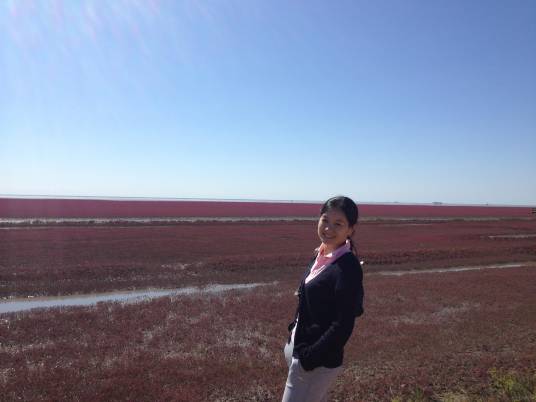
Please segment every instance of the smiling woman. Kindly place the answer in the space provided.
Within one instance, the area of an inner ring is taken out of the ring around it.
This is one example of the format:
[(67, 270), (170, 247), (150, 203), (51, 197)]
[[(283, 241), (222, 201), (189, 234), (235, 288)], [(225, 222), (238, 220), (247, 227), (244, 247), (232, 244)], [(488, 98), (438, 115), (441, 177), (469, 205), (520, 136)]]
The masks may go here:
[(294, 320), (289, 326), (290, 334), (284, 351), (289, 370), (282, 402), (315, 401), (325, 401), (329, 387), (342, 369), (343, 349), (353, 330), (355, 318), (363, 313), (363, 274), (352, 239), (358, 216), (358, 208), (349, 197), (333, 197), (323, 204), (318, 225), (318, 235), (322, 243), (318, 249), (316, 257), (309, 265), (305, 272), (298, 291), (299, 300)]

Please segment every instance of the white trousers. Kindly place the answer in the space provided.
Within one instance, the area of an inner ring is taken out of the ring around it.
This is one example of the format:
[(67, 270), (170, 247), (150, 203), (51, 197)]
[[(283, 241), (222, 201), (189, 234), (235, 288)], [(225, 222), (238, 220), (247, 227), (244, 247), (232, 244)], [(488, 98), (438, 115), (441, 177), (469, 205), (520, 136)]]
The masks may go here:
[(282, 402), (327, 402), (327, 397), (329, 388), (336, 378), (342, 369), (342, 366), (335, 368), (318, 367), (310, 371), (305, 371), (298, 360), (292, 356), (293, 348), (293, 340), (294, 336), (292, 336), (292, 341), (286, 344), (284, 350), (285, 357), (289, 370), (284, 393), (282, 398)]

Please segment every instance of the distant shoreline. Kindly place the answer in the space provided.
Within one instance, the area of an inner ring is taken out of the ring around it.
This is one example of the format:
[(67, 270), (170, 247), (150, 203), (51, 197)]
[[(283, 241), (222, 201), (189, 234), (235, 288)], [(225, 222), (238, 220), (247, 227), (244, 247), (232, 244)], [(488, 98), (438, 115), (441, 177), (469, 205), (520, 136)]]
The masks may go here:
[[(228, 202), (251, 203), (269, 203), (298, 204), (322, 204), (325, 200), (305, 200), (271, 199), (237, 198), (197, 198), (175, 197), (151, 197), (107, 196), (86, 196), (64, 195), (28, 195), (6, 194), (0, 194), (0, 199), (17, 199), (24, 200), (28, 199), (39, 200), (83, 200), (106, 201), (140, 201), (163, 202)], [(536, 204), (512, 204), (490, 203), (454, 203), (437, 201), (433, 202), (420, 202), (376, 201), (363, 201), (355, 200), (360, 205), (400, 205), (431, 206), (456, 206), (479, 207), (502, 207), (515, 208), (517, 207), (536, 208)]]

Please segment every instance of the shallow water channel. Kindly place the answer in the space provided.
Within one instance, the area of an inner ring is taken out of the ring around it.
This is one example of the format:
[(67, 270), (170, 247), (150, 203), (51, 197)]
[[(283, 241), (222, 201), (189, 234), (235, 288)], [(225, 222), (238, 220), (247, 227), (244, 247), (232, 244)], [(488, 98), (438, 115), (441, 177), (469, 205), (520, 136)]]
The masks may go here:
[(534, 267), (536, 264), (535, 262), (515, 262), (517, 263), (494, 264), (490, 265), (472, 266), (465, 266), (445, 268), (419, 269), (412, 270), (390, 271), (383, 271), (370, 273), (374, 275), (393, 276), (398, 276), (414, 274), (446, 273), (457, 272), (492, 269), (506, 269), (511, 268), (530, 267)]
[[(170, 289), (152, 289), (133, 291), (122, 291), (82, 295), (47, 297), (39, 297), (8, 299), (0, 302), (0, 314), (23, 311), (38, 308), (50, 308), (66, 306), (84, 306), (93, 305), (99, 302), (136, 302), (158, 297), (218, 293), (230, 290), (242, 290), (277, 284), (277, 282), (265, 282), (263, 283), (223, 284), (212, 284), (202, 287), (189, 287)], [(417, 270), (384, 271), (364, 273), (368, 275), (399, 276), (411, 274), (422, 274), (456, 272), (492, 269), (503, 269), (525, 267), (536, 267), (536, 262), (530, 261), (528, 262), (517, 262), (502, 264), (496, 264), (476, 266), (466, 266)]]
[(230, 290), (237, 290), (250, 289), (261, 286), (272, 285), (277, 282), (270, 282), (266, 283), (225, 284), (213, 284), (202, 287), (188, 287), (172, 289), (153, 289), (134, 291), (123, 291), (93, 294), (69, 296), (45, 297), (20, 298), (3, 301), (0, 301), (0, 314), (28, 310), (38, 308), (50, 308), (66, 306), (84, 306), (93, 305), (99, 302), (135, 302), (165, 296), (188, 295), (215, 293), (219, 293)]

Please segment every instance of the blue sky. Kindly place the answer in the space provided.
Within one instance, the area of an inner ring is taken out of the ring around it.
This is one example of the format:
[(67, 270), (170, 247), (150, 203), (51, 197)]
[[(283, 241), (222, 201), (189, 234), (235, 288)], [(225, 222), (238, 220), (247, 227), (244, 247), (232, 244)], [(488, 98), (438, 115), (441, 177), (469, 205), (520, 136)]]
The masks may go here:
[(60, 0), (2, 0), (0, 8), (0, 194), (294, 200), (322, 200), (334, 194), (346, 194), (361, 202), (428, 202), (514, 204), (536, 204), (536, 1), (481, 1), (298, 1)]

